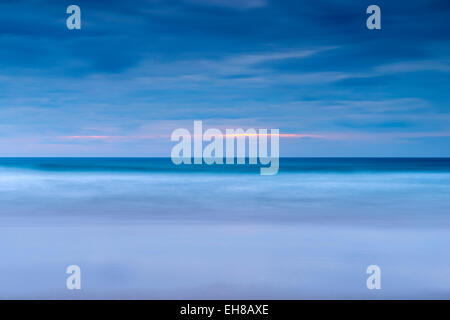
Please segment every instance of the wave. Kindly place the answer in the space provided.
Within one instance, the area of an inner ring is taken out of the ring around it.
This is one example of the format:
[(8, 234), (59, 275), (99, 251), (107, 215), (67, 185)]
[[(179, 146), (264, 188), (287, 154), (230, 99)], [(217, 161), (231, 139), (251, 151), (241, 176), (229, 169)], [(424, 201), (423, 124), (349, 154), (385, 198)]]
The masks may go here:
[[(203, 165), (177, 165), (173, 164), (170, 158), (0, 158), (0, 167), (6, 169), (46, 171), (51, 172), (103, 172), (118, 173), (122, 172), (153, 173), (159, 172), (170, 173), (208, 172), (215, 173), (259, 173), (260, 164), (248, 164), (248, 158), (246, 164), (222, 165)], [(331, 172), (338, 173), (367, 172), (450, 172), (450, 158), (280, 158), (280, 172), (297, 173)]]

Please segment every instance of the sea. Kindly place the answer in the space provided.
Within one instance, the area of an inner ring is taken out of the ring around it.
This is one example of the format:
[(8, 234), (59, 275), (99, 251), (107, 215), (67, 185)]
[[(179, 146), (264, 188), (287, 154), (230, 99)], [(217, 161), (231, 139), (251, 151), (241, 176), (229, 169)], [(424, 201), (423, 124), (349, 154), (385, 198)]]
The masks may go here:
[[(262, 177), (259, 165), (174, 165), (170, 158), (0, 158), (0, 299), (450, 299), (450, 158), (281, 158), (279, 174)], [(81, 290), (68, 290), (67, 285), (67, 266), (78, 265), (81, 271)], [(368, 266), (379, 266), (381, 289), (368, 289)]]

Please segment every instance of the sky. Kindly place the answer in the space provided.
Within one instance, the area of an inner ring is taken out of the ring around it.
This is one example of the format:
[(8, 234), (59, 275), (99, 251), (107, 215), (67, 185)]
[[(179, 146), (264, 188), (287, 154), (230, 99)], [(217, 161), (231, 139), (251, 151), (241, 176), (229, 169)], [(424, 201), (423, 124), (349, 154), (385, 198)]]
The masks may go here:
[[(350, 1), (320, 0), (129, 0), (74, 0), (68, 1), (2, 0), (0, 4), (0, 156), (170, 156), (170, 151), (176, 143), (170, 141), (170, 134), (177, 128), (193, 129), (193, 120), (202, 120), (204, 128), (256, 128), (279, 129), (284, 136), (280, 142), (280, 156), (324, 157), (329, 156), (390, 156), (421, 157), (450, 156), (450, 2), (446, 0)], [(66, 8), (73, 3), (81, 8), (81, 30), (68, 30)], [(366, 8), (374, 3), (381, 8), (381, 30), (368, 30)]]

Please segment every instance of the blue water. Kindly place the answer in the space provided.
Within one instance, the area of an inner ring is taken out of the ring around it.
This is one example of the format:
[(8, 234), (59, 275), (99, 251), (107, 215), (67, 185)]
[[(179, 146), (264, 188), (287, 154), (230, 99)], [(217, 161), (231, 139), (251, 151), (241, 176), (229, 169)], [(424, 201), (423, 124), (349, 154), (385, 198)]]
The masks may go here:
[[(273, 176), (259, 176), (259, 166), (189, 165), (174, 166), (168, 158), (0, 158), (0, 298), (271, 298), (301, 299), (306, 298), (358, 298), (367, 299), (390, 298), (450, 298), (450, 159), (362, 158), (285, 158), (280, 160), (280, 174)], [(82, 268), (82, 291), (68, 291), (65, 286), (65, 268), (73, 263)], [(366, 267), (372, 264), (379, 265), (382, 271), (382, 290), (366, 289)]]
[[(210, 172), (219, 173), (258, 173), (260, 165), (184, 165), (176, 165), (168, 158), (0, 158), (0, 167), (14, 169), (26, 169), (42, 171), (49, 171), (72, 172), (78, 171), (91, 172), (134, 172), (143, 173), (170, 172), (174, 173), (185, 172), (201, 172), (206, 173)], [(303, 172), (307, 173), (316, 172), (433, 172), (450, 172), (450, 158), (280, 158), (280, 171), (285, 173), (292, 172)]]

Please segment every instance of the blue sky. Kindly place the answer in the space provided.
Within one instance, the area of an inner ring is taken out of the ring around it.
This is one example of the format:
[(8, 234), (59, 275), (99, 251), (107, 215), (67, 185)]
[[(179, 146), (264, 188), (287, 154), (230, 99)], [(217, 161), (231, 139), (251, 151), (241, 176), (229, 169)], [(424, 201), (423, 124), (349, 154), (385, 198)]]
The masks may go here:
[[(450, 156), (450, 23), (450, 3), (446, 0), (408, 1), (193, 0), (99, 1), (93, 0), (55, 1), (13, 0), (0, 3), (0, 156), (169, 156), (173, 144), (168, 137), (174, 129), (184, 127), (192, 130), (193, 120), (203, 120), (204, 127), (227, 128), (279, 128), (281, 133), (299, 134), (298, 138), (283, 138), (280, 144), (281, 156)], [(382, 29), (370, 31), (365, 26), (367, 5), (379, 4), (382, 14)], [(66, 29), (66, 7), (72, 4), (80, 5), (82, 14), (82, 30)]]

